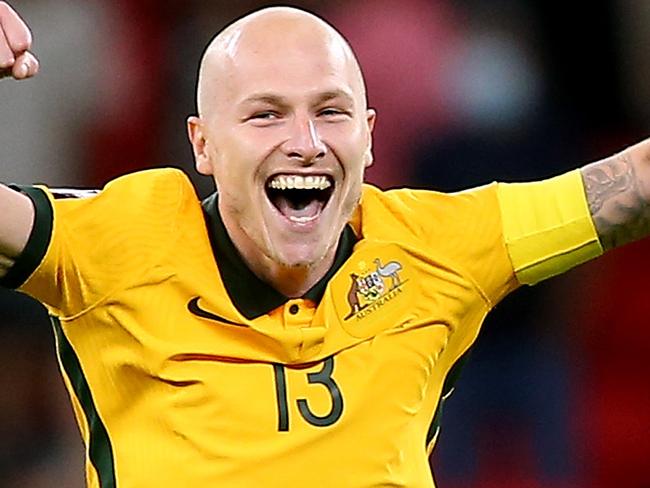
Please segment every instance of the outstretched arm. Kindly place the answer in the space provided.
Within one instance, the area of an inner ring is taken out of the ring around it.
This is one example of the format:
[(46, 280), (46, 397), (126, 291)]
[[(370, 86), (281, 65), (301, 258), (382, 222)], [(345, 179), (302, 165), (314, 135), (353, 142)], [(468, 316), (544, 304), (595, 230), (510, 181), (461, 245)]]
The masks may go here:
[(629, 148), (614, 156), (588, 165), (580, 169), (585, 186), (587, 199), (592, 217), (603, 248), (608, 250), (650, 235), (650, 138)]
[[(32, 39), (30, 29), (10, 6), (4, 2), (0, 1), (0, 78), (11, 76), (17, 80), (29, 78), (38, 72), (38, 61), (30, 52)], [(12, 265), (15, 259), (22, 251), (28, 239), (33, 224), (34, 212), (31, 202), (27, 197), (0, 184), (0, 277), (4, 275)]]
[(0, 277), (4, 276), (14, 263), (14, 259), (21, 253), (26, 244), (32, 228), (34, 217), (34, 210), (30, 199), (26, 196), (12, 190), (3, 185), (0, 185)]

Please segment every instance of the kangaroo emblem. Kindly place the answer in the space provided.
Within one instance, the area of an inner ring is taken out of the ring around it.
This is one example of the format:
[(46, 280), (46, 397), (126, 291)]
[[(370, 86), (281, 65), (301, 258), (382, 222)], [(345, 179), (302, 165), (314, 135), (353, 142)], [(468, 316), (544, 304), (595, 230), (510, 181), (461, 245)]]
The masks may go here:
[[(398, 296), (403, 291), (401, 287), (408, 279), (404, 280), (400, 276), (403, 266), (398, 260), (390, 260), (385, 264), (378, 258), (374, 258), (374, 267), (363, 262), (359, 263), (358, 268), (364, 270), (359, 274), (350, 272), (349, 276), (351, 280), (347, 293), (347, 302), (350, 308), (348, 315), (343, 318), (347, 320), (355, 316), (359, 320), (373, 313)], [(390, 277), (390, 289), (388, 279)]]
[(358, 280), (359, 276), (353, 273), (350, 273), (350, 277), (352, 281), (352, 284), (348, 293), (347, 298), (349, 305), (351, 309), (351, 315), (359, 311), (361, 307), (360, 306), (358, 295), (359, 288), (357, 279)]

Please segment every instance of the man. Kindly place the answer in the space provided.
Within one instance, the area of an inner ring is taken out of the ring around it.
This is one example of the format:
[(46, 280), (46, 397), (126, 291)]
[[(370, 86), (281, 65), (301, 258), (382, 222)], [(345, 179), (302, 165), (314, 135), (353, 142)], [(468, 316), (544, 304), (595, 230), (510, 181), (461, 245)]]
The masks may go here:
[[(291, 8), (266, 8), (230, 25), (213, 40), (202, 59), (197, 99), (199, 113), (187, 121), (198, 172), (214, 177), (218, 193), (199, 203), (185, 175), (171, 169), (128, 174), (94, 195), (61, 195), (44, 187), (0, 188), (0, 249), (3, 285), (18, 288), (42, 301), (51, 311), (62, 369), (88, 453), (87, 478), (90, 487), (194, 486), (289, 487), (434, 486), (426, 455), (435, 442), (442, 399), (450, 393), (455, 367), (475, 339), (486, 312), (521, 283), (535, 283), (650, 232), (650, 141), (643, 142), (613, 157), (547, 181), (524, 184), (495, 184), (454, 195), (405, 190), (386, 192), (362, 184), (364, 169), (372, 163), (371, 133), (376, 113), (367, 107), (362, 75), (350, 47), (334, 29), (310, 14)], [(39, 65), (30, 53), (30, 31), (7, 5), (0, 3), (0, 70), (18, 80), (35, 74)]]

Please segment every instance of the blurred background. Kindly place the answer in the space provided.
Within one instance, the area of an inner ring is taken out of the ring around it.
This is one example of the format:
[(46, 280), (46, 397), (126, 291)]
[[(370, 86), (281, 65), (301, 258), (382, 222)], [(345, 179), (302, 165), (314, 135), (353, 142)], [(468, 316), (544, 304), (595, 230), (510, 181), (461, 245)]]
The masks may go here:
[[(619, 150), (650, 133), (650, 2), (643, 0), (596, 0), (571, 8), (565, 3), (531, 0), (340, 0), (287, 2), (316, 12), (339, 28), (355, 48), (367, 78), (369, 101), (380, 113), (375, 134), (375, 163), (367, 179), (385, 188), (408, 185), (450, 192), (495, 180), (518, 181), (548, 177)], [(446, 404), (442, 434), (431, 461), (441, 488), (535, 487), (642, 488), (650, 487), (650, 287), (650, 243), (647, 239), (543, 284), (518, 291), (499, 306), (487, 321), (454, 393)], [(194, 173), (184, 119), (195, 110), (193, 96), (201, 52), (215, 32), (234, 19), (269, 2), (174, 0), (17, 0), (12, 3), (32, 27), (42, 70), (36, 79), (19, 83), (4, 79), (0, 84), (0, 178), (5, 182), (28, 183), (43, 182), (53, 186), (97, 187), (121, 173), (154, 166), (177, 166), (190, 173), (202, 197), (211, 191), (211, 182)], [(0, 291), (0, 488), (83, 487), (83, 452), (56, 362), (50, 328), (43, 310), (25, 297)]]

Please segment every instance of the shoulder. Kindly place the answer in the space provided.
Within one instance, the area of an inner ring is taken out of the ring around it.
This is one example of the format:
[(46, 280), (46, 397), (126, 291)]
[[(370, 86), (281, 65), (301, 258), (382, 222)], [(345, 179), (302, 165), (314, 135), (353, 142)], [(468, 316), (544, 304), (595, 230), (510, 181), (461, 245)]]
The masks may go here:
[(498, 182), (453, 193), (445, 193), (433, 190), (425, 189), (402, 188), (387, 190), (383, 190), (368, 184), (364, 184), (363, 189), (362, 204), (374, 211), (381, 207), (391, 212), (408, 213), (418, 210), (424, 206), (430, 207), (432, 211), (438, 209), (444, 210), (450, 207), (456, 207), (460, 210), (464, 207), (470, 207), (475, 204), (483, 204), (487, 200), (496, 198)]
[(145, 201), (152, 198), (163, 198), (162, 204), (168, 200), (177, 202), (179, 198), (185, 195), (194, 193), (192, 185), (186, 174), (180, 170), (173, 168), (159, 168), (127, 174), (109, 182), (99, 194), (105, 194), (114, 197), (122, 196), (131, 198), (137, 201)]
[(509, 291), (515, 287), (512, 267), (508, 257), (504, 241), (498, 193), (499, 183), (491, 184), (455, 193), (443, 193), (426, 190), (402, 189), (383, 192), (371, 187), (365, 188), (359, 218), (361, 234), (363, 238), (395, 243), (417, 254), (422, 261), (430, 264), (432, 269), (444, 268), (452, 271), (464, 280), (475, 285), (489, 306), (493, 306)]
[(55, 210), (55, 218), (63, 219), (71, 222), (78, 220), (84, 225), (88, 225), (92, 222), (92, 226), (103, 225), (113, 221), (117, 223), (127, 220), (155, 219), (156, 215), (168, 218), (180, 211), (182, 207), (193, 202), (198, 207), (199, 203), (189, 178), (182, 171), (172, 168), (161, 168), (127, 174), (111, 181), (102, 190), (45, 189), (49, 194)]
[(126, 175), (110, 182), (100, 191), (84, 191), (33, 187), (26, 190), (32, 197), (36, 211), (36, 217), (28, 245), (14, 267), (18, 276), (14, 281), (22, 289), (59, 312), (69, 316), (86, 309), (119, 288), (147, 273), (168, 254), (179, 238), (179, 229), (188, 216), (194, 215), (201, 219), (201, 207), (189, 179), (180, 171), (172, 169), (155, 169)]
[(363, 233), (387, 232), (394, 237), (397, 230), (421, 237), (431, 237), (431, 233), (460, 231), (474, 220), (484, 220), (486, 215), (494, 215), (498, 210), (497, 183), (454, 193), (445, 193), (429, 190), (403, 188), (385, 191), (370, 185), (364, 185), (362, 199), (357, 218), (363, 227)]
[(78, 252), (122, 253), (120, 247), (144, 245), (160, 247), (165, 243), (175, 239), (176, 233), (185, 215), (192, 212), (201, 216), (200, 202), (188, 177), (180, 170), (169, 168), (149, 170), (128, 174), (111, 181), (100, 191), (41, 189), (47, 194), (51, 210), (51, 217), (40, 220), (51, 220), (52, 239)]

